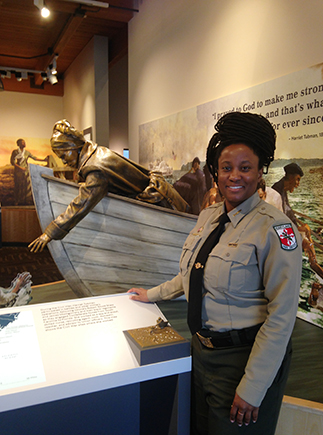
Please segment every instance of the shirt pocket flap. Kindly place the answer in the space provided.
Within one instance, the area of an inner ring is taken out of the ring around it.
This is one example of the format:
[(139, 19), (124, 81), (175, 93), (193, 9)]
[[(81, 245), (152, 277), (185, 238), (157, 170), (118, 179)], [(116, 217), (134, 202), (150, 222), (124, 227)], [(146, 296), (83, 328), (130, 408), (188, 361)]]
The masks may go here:
[(183, 250), (189, 250), (193, 251), (201, 239), (202, 238), (198, 235), (193, 234), (189, 234), (183, 246)]
[(247, 291), (260, 289), (261, 279), (259, 273), (255, 247), (253, 245), (239, 244), (227, 244), (218, 244), (210, 255), (210, 268), (207, 268), (206, 281), (206, 288), (216, 287), (221, 292), (241, 295)]
[(253, 265), (257, 264), (257, 260), (255, 252), (255, 249), (253, 245), (225, 244), (220, 244), (215, 248), (215, 252), (212, 252), (210, 255), (218, 256), (223, 260), (241, 264), (246, 266), (247, 265)]
[(191, 259), (196, 248), (201, 240), (201, 239), (200, 235), (196, 235), (190, 234), (186, 240), (183, 246), (183, 248), (180, 260), (180, 268), (182, 276), (186, 275), (188, 271)]

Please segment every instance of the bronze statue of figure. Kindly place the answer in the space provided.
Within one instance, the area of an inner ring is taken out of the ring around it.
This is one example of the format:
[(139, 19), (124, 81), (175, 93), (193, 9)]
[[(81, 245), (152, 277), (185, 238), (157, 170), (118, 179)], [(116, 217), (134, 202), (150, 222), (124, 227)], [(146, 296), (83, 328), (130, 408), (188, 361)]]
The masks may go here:
[(66, 164), (77, 169), (79, 178), (81, 182), (78, 196), (72, 201), (64, 212), (48, 225), (43, 234), (31, 243), (29, 247), (32, 252), (42, 251), (52, 239), (57, 240), (63, 239), (71, 229), (75, 227), (79, 221), (83, 219), (108, 192), (121, 195), (184, 212), (188, 212), (188, 205), (176, 191), (160, 174), (154, 173), (134, 162), (112, 151), (108, 148), (86, 140), (81, 132), (77, 130), (66, 120), (61, 120), (54, 125), (51, 141), (52, 151)]

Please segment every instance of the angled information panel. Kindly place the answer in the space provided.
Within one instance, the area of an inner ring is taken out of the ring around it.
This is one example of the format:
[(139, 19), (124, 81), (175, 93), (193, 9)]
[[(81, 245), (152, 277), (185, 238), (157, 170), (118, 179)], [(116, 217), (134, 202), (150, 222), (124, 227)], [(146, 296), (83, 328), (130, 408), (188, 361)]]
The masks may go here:
[(154, 379), (190, 372), (191, 360), (189, 354), (184, 357), (143, 366), (139, 365), (123, 331), (155, 325), (158, 318), (164, 316), (155, 304), (148, 304), (132, 301), (127, 294), (105, 296), (3, 309), (0, 314), (0, 356), (2, 369), (0, 376), (0, 412), (8, 411), (49, 402), (147, 381)]

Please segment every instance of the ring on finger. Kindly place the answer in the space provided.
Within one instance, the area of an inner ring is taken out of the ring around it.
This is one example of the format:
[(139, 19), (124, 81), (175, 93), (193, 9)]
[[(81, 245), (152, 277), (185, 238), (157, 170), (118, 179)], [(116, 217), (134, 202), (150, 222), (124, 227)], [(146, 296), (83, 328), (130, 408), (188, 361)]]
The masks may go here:
[(244, 415), (244, 412), (242, 412), (238, 411), (238, 414), (243, 415)]

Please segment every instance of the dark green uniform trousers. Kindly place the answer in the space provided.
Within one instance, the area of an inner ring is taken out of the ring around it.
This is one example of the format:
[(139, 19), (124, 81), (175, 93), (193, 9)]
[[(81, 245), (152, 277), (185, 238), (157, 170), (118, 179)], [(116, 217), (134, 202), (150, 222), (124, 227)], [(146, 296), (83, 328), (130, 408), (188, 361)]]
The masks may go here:
[(215, 349), (208, 349), (201, 344), (195, 334), (192, 339), (192, 356), (193, 360), (192, 377), (192, 408), (191, 435), (274, 435), (288, 375), (292, 350), (289, 342), (283, 362), (271, 386), (268, 390), (260, 406), (257, 423), (250, 422), (248, 426), (239, 427), (237, 423), (230, 423), (230, 411), (237, 387), (243, 375), (246, 364), (248, 360), (252, 345)]

